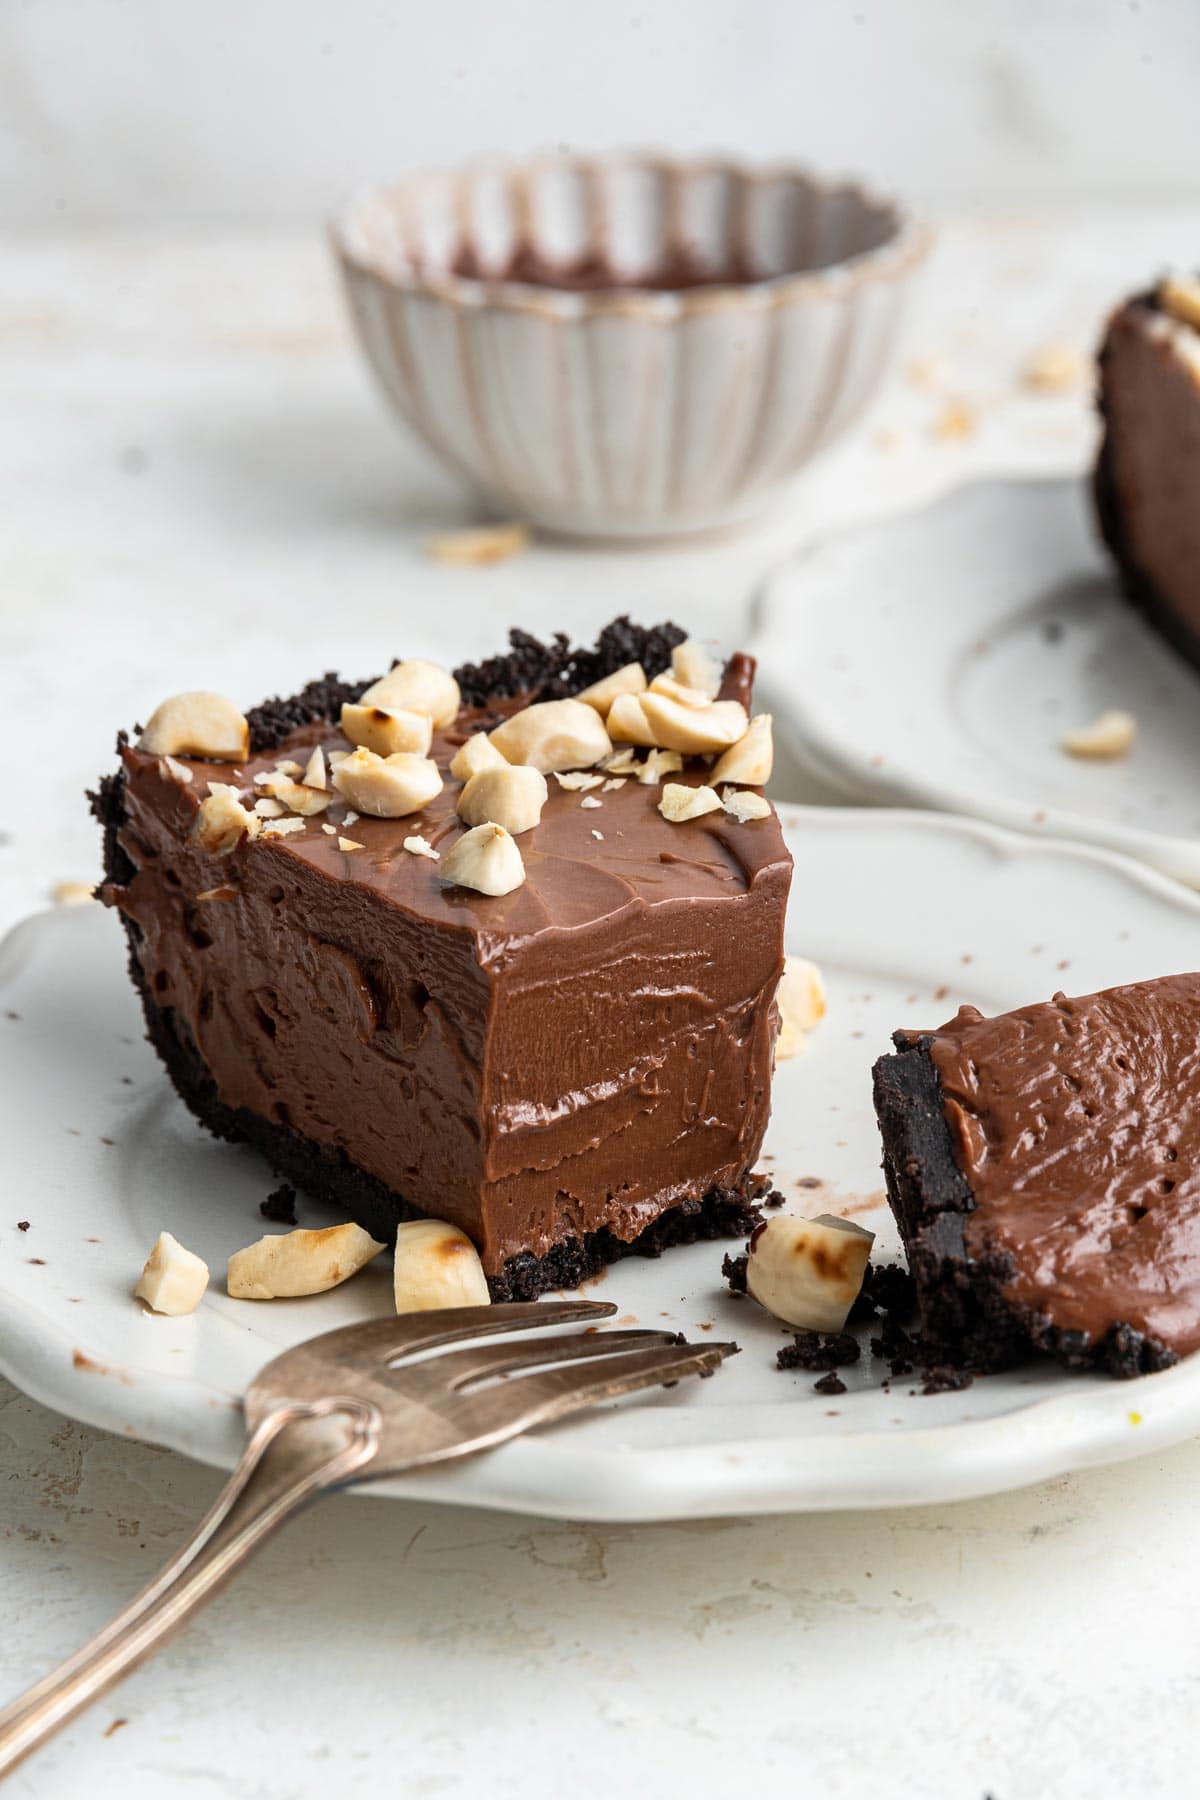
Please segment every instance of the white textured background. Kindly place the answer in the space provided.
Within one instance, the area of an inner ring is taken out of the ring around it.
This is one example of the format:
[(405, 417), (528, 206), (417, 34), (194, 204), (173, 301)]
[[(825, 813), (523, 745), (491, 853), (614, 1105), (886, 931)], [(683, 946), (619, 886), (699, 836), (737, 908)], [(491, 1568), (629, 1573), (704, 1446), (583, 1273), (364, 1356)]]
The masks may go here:
[(24, 0), (0, 4), (0, 219), (75, 222), (303, 219), (325, 212), (348, 185), (423, 161), (456, 160), (483, 150), (607, 146), (638, 141), (804, 157), (823, 167), (868, 172), (928, 203), (962, 205), (1069, 196), (1168, 197), (1200, 182), (1195, 126), (1200, 80), (1200, 7), (1195, 0), (436, 0)]
[[(1036, 398), (1017, 379), (1024, 355), (1050, 337), (1087, 351), (1114, 296), (1200, 245), (1200, 0), (627, 0), (618, 5), (572, 0), (0, 0), (0, 694), (20, 776), (0, 785), (0, 922), (45, 903), (56, 880), (95, 874), (95, 833), (79, 794), (108, 756), (114, 728), (218, 654), (244, 698), (338, 662), (367, 667), (452, 614), (477, 649), (514, 619), (584, 628), (616, 610), (683, 613), (736, 642), (746, 595), (769, 565), (816, 531), (919, 500), (972, 473), (1082, 469), (1094, 440), (1087, 388)], [(1190, 1800), (1195, 1793), (1200, 1563), (1193, 1550), (1200, 1444), (972, 1506), (649, 1529), (577, 1527), (346, 1498), (311, 1514), (178, 1642), (13, 1780), (14, 1796), (287, 1800), (386, 1795), (553, 1800), (584, 1784), (604, 1796), (716, 1800), (741, 1792), (841, 1800)], [(357, 364), (315, 222), (357, 180), (478, 150), (642, 141), (788, 155), (873, 174), (943, 214), (984, 208), (1008, 217), (946, 220), (904, 361), (860, 433), (810, 474), (780, 516), (721, 546), (598, 557), (543, 545), (494, 571), (447, 571), (421, 556), (424, 534), (467, 517), (469, 502), (391, 427)], [(59, 1419), (0, 1382), (0, 1700), (76, 1645), (164, 1559), (215, 1491), (212, 1471)], [(963, 438), (937, 429), (947, 402), (968, 402), (978, 424)], [(0, 1210), (0, 1257), (17, 1239)]]

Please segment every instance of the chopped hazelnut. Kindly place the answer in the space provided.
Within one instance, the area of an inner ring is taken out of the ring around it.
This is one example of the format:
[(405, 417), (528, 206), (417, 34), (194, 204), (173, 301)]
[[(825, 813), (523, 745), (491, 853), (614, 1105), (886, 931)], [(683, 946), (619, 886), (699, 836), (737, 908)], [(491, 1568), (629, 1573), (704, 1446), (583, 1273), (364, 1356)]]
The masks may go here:
[(238, 788), (227, 784), (209, 782), (210, 793), (199, 807), (192, 833), (202, 848), (210, 854), (223, 855), (231, 853), (244, 836), (249, 839), (257, 837), (261, 828), (260, 820), (242, 805)]
[(1200, 330), (1200, 281), (1192, 277), (1175, 275), (1167, 278), (1161, 283), (1158, 292), (1159, 304), (1168, 315), (1184, 324)]
[(195, 691), (177, 694), (159, 705), (151, 715), (139, 741), (139, 748), (152, 754), (194, 757), (211, 761), (242, 762), (249, 753), (249, 728), (246, 720), (229, 699), (209, 692)]
[(545, 776), (534, 767), (506, 764), (500, 768), (483, 770), (468, 781), (459, 795), (456, 811), (468, 826), (481, 826), (491, 823), (501, 826), (514, 837), (532, 829), (539, 823), (548, 794)]
[(621, 694), (614, 699), (607, 716), (607, 728), (610, 736), (614, 742), (645, 747), (653, 745), (655, 741), (654, 736), (642, 705), (643, 694)]
[(807, 1036), (825, 1015), (827, 1008), (825, 989), (820, 971), (813, 962), (791, 955), (785, 957), (784, 971), (776, 991), (776, 1002), (780, 1016), (780, 1028), (775, 1047), (775, 1063), (793, 1058), (804, 1049)]
[[(419, 810), (437, 796), (443, 785), (440, 772), (433, 760), (420, 755), (401, 752), (384, 757), (361, 746), (356, 752), (338, 765), (332, 776), (333, 786), (360, 814), (388, 818), (402, 817)], [(347, 814), (344, 825), (355, 821)]]
[(777, 1214), (756, 1230), (750, 1241), (746, 1278), (748, 1292), (764, 1308), (789, 1325), (813, 1331), (840, 1332), (860, 1290), (875, 1234), (851, 1221), (827, 1214), (811, 1220)]
[(683, 767), (683, 758), (677, 751), (651, 749), (644, 763), (639, 764), (636, 771), (636, 777), (640, 785), (658, 785), (667, 774), (680, 772)]
[(434, 561), (463, 566), (492, 564), (510, 558), (526, 548), (530, 540), (530, 529), (526, 523), (514, 521), (493, 525), (468, 528), (427, 539), (424, 552)]
[(624, 745), (602, 761), (601, 768), (614, 776), (623, 777), (635, 774), (642, 765), (632, 745)]
[(254, 1300), (305, 1296), (326, 1291), (349, 1279), (385, 1248), (355, 1223), (346, 1223), (315, 1230), (302, 1228), (265, 1237), (229, 1257), (226, 1288), (231, 1297)]
[(1067, 392), (1079, 386), (1083, 380), (1086, 367), (1085, 360), (1073, 345), (1061, 342), (1051, 342), (1039, 347), (1028, 356), (1021, 370), (1022, 385), (1033, 392), (1048, 394)]
[(666, 783), (658, 809), (664, 818), (673, 823), (688, 821), (721, 809), (721, 800), (711, 787), (706, 785), (695, 787), (674, 783)]
[(444, 886), (462, 886), (493, 897), (504, 895), (522, 885), (525, 879), (525, 871), (519, 848), (512, 837), (501, 825), (489, 822), (475, 827), (458, 839), (443, 859), (439, 871), (439, 878)]
[(360, 703), (343, 705), (340, 717), (342, 734), (354, 745), (368, 749), (383, 757), (402, 752), (426, 757), (432, 741), (432, 718), (427, 714)]
[(544, 774), (593, 766), (610, 753), (612, 746), (604, 724), (595, 710), (574, 698), (533, 704), (514, 714), (491, 732), (490, 741), (509, 763), (534, 767)]
[(398, 663), (384, 676), (366, 689), (360, 697), (361, 704), (397, 711), (427, 715), (438, 730), (447, 727), (457, 718), (461, 703), (460, 689), (455, 678), (437, 664), (413, 657)]
[(730, 787), (725, 789), (722, 794), (722, 802), (726, 813), (743, 823), (770, 817), (772, 813), (772, 807), (765, 797), (757, 793)]
[(440, 853), (423, 837), (418, 835), (404, 837), (402, 848), (407, 852), (436, 862), (440, 860)]
[(761, 714), (754, 718), (741, 738), (722, 755), (713, 769), (711, 778), (713, 783), (726, 782), (750, 786), (761, 786), (769, 780), (773, 769), (773, 749), (772, 714)]
[(159, 1235), (135, 1287), (135, 1296), (143, 1300), (154, 1312), (167, 1316), (185, 1316), (196, 1309), (208, 1285), (210, 1271), (201, 1258), (185, 1248), (167, 1231)]
[(1137, 728), (1135, 719), (1126, 711), (1110, 710), (1103, 713), (1091, 724), (1064, 734), (1060, 741), (1062, 750), (1075, 758), (1091, 760), (1118, 760), (1129, 754), (1135, 742)]
[(701, 689), (691, 687), (673, 675), (664, 673), (656, 677), (649, 685), (649, 692), (664, 695), (681, 705), (694, 708), (706, 707), (712, 703), (712, 697)]
[(615, 699), (622, 694), (638, 693), (646, 688), (647, 682), (644, 670), (639, 662), (633, 662), (622, 667), (611, 674), (581, 691), (575, 698), (593, 707), (602, 717), (606, 717)]
[(52, 892), (52, 897), (55, 904), (64, 907), (73, 907), (92, 903), (96, 898), (94, 884), (75, 880), (64, 880), (56, 884)]
[(686, 706), (664, 694), (648, 691), (639, 701), (657, 746), (687, 755), (704, 754), (726, 750), (746, 733), (748, 726), (746, 711), (738, 701), (713, 702), (703, 707)]
[(397, 1227), (394, 1262), (394, 1299), (397, 1313), (403, 1313), (490, 1304), (490, 1296), (480, 1257), (472, 1241), (458, 1228), (446, 1222), (432, 1219), (420, 1219), (402, 1223)]
[(687, 639), (673, 649), (671, 660), (671, 671), (676, 680), (689, 688), (700, 691), (709, 699), (715, 699), (720, 687), (721, 673), (719, 666), (703, 644), (693, 639)]
[(450, 763), (449, 772), (454, 779), (464, 782), (486, 769), (507, 766), (505, 757), (492, 744), (485, 733), (477, 733), (466, 740), (456, 753)]
[(303, 817), (314, 816), (328, 808), (332, 796), (328, 791), (300, 783), (283, 771), (273, 774), (262, 784), (267, 794), (278, 801), (289, 811)]

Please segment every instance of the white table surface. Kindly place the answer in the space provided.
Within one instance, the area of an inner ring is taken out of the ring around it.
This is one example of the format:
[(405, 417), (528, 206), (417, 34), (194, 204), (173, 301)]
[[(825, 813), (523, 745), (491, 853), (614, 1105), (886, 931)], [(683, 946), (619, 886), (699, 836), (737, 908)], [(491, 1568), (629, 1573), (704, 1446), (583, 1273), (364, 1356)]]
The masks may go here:
[[(558, 1797), (570, 1786), (699, 1800), (756, 1785), (766, 1793), (1008, 1800), (1192, 1794), (1200, 1569), (1193, 1542), (1200, 1447), (977, 1504), (894, 1513), (630, 1529), (564, 1525), (345, 1497), (304, 1518), (180, 1641), (12, 1779), (13, 1794), (297, 1796), (371, 1794)], [(1017, 379), (1025, 355), (1052, 339), (1091, 348), (1107, 303), (1166, 264), (1195, 259), (1200, 207), (947, 224), (896, 376), (858, 437), (812, 472), (785, 507), (749, 535), (672, 550), (589, 552), (544, 544), (493, 570), (445, 569), (423, 556), (423, 537), (474, 517), (470, 501), (401, 438), (382, 413), (350, 348), (319, 235), (12, 238), (0, 248), (0, 693), (17, 757), (0, 794), (0, 928), (48, 900), (56, 882), (94, 876), (97, 847), (80, 791), (109, 761), (113, 732), (178, 687), (217, 685), (247, 702), (331, 666), (369, 674), (398, 651), (466, 656), (496, 645), (509, 621), (588, 634), (614, 612), (679, 617), (736, 645), (754, 584), (779, 557), (820, 530), (923, 499), (973, 472), (1082, 469), (1094, 439), (1087, 389), (1033, 396)], [(12, 1692), (73, 1647), (153, 1571), (208, 1503), (218, 1477), (169, 1453), (105, 1436), (52, 1415), (0, 1382), (0, 1688)], [(975, 423), (965, 437), (938, 430), (948, 404), (964, 401)]]

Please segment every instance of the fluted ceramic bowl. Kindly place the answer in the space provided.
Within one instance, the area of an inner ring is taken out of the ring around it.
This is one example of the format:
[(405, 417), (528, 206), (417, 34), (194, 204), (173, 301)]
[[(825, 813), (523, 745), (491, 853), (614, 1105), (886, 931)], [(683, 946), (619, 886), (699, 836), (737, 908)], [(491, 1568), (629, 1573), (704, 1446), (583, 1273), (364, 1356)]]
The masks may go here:
[(419, 174), (350, 202), (333, 235), (360, 341), (385, 393), (409, 425), (496, 508), (566, 534), (624, 537), (661, 536), (720, 527), (748, 516), (857, 419), (874, 394), (891, 357), (914, 272), (926, 253), (928, 234), (897, 205), (852, 184), (822, 184), (800, 169), (631, 155), (594, 160), (556, 159)]

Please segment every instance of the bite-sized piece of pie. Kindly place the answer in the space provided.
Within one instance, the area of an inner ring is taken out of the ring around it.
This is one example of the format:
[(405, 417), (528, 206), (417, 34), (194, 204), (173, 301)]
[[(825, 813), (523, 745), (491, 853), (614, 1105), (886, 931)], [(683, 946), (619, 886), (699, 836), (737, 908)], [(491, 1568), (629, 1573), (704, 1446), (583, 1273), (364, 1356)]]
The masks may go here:
[(1200, 973), (1123, 986), (1074, 1000), (1063, 996), (989, 1019), (968, 1006), (935, 1032), (898, 1031), (895, 1052), (875, 1065), (875, 1096), (888, 1190), (918, 1292), (922, 1330), (931, 1359), (979, 1370), (1005, 1367), (1039, 1349), (1073, 1366), (1097, 1366), (1122, 1377), (1157, 1370), (1200, 1347)]
[[(574, 1283), (616, 1257), (707, 1236), (743, 1234), (755, 1223), (753, 1167), (767, 1122), (790, 861), (777, 818), (752, 785), (769, 775), (769, 721), (749, 719), (753, 662), (736, 656), (723, 672), (673, 626), (645, 630), (618, 619), (587, 652), (513, 633), (509, 654), (450, 673), (409, 659), (372, 684), (327, 678), (242, 716), (211, 694), (179, 695), (158, 709), (93, 800), (105, 828), (105, 900), (121, 912), (151, 1037), (185, 1102), (216, 1134), (256, 1144), (286, 1178), (341, 1206), (378, 1242), (392, 1237), (398, 1222), (423, 1213), (462, 1228), (478, 1247), (494, 1298), (518, 1298)], [(712, 803), (675, 821), (664, 786), (710, 791)], [(609, 716), (618, 695), (635, 701), (637, 743), (621, 736)]]
[(1099, 404), (1104, 430), (1094, 483), (1101, 532), (1119, 567), (1126, 595), (1179, 651), (1200, 669), (1200, 279), (1175, 277), (1121, 305), (1109, 320), (1099, 357)]

